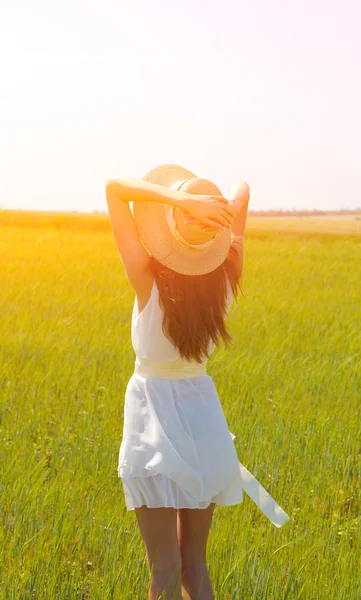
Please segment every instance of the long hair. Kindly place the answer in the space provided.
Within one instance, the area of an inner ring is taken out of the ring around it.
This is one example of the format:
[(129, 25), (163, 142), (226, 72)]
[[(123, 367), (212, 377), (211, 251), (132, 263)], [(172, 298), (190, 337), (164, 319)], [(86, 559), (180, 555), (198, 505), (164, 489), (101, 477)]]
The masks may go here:
[(241, 281), (243, 262), (243, 245), (238, 241), (233, 241), (225, 261), (212, 272), (200, 275), (186, 275), (178, 273), (162, 265), (152, 256), (151, 261), (152, 269), (159, 292), (160, 303), (164, 309), (163, 326), (163, 331), (166, 337), (178, 348), (181, 358), (187, 360), (193, 360), (200, 363), (209, 357), (209, 346), (212, 341), (216, 346), (222, 338), (227, 347), (233, 339), (226, 328), (227, 276), (234, 296), (236, 298), (240, 289), (243, 294), (241, 287)]

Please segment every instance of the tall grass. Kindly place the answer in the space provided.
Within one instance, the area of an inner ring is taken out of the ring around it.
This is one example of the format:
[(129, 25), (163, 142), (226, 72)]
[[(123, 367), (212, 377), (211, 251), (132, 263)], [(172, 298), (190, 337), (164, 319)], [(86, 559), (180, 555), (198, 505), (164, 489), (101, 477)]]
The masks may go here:
[[(130, 322), (133, 294), (126, 280), (110, 230), (103, 227), (25, 226), (10, 222), (1, 228), (0, 255), (0, 522), (0, 597), (6, 599), (119, 599), (146, 599), (148, 580), (145, 554), (134, 513), (126, 511), (122, 488), (116, 469), (122, 430), (125, 387), (133, 369), (134, 356), (130, 342)], [(230, 350), (217, 349), (209, 363), (208, 371), (214, 378), (241, 462), (259, 479), (292, 518), (280, 530), (274, 527), (245, 494), (243, 505), (216, 508), (207, 550), (216, 600), (358, 600), (361, 596), (360, 572), (361, 366), (361, 239), (253, 232), (247, 237), (243, 286), (246, 294), (232, 307), (228, 322), (234, 343)]]

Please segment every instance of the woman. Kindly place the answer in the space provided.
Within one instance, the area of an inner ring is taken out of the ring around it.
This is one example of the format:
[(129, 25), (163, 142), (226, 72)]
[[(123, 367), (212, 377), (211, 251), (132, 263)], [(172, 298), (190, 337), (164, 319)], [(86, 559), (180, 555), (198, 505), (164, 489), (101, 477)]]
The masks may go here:
[[(244, 233), (249, 199), (249, 187), (242, 179), (234, 182), (228, 202), (214, 184), (176, 165), (162, 165), (147, 173), (142, 180), (124, 179), (109, 181), (105, 188), (112, 229), (129, 281), (136, 293), (132, 319), (132, 342), (136, 355), (135, 370), (128, 384), (125, 399), (123, 436), (119, 455), (118, 474), (122, 479), (127, 509), (134, 510), (145, 545), (148, 565), (151, 577), (149, 599), (166, 598), (182, 599), (181, 590), (188, 599), (208, 600), (214, 598), (206, 562), (206, 545), (215, 505), (234, 505), (243, 502), (242, 490), (246, 491), (270, 520), (279, 528), (289, 517), (240, 462), (212, 378), (206, 374), (206, 361), (221, 338), (228, 345), (231, 339), (224, 320), (241, 283)], [(133, 201), (133, 213), (128, 204)]]

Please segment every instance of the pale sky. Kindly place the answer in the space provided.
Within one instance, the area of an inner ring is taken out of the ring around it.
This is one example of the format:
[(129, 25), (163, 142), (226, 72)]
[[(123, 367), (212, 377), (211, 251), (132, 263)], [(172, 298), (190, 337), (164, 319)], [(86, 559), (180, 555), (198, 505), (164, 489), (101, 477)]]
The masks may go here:
[(217, 183), (226, 197), (234, 178), (246, 178), (251, 188), (250, 210), (303, 208), (332, 209), (361, 207), (361, 0), (353, 0), (191, 0), (89, 0), (0, 0), (0, 208), (23, 208), (90, 211), (107, 209), (104, 192), (106, 179), (125, 176), (140, 177), (155, 164), (177, 163)]

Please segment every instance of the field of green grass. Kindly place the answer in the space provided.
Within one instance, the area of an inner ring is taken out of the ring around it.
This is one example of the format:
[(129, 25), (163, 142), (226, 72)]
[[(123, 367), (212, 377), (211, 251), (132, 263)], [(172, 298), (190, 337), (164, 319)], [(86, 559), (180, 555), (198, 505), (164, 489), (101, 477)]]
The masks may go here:
[[(134, 295), (126, 280), (108, 222), (101, 217), (74, 218), (4, 218), (0, 220), (0, 598), (6, 600), (145, 600), (149, 584), (145, 554), (134, 512), (126, 512), (121, 482), (116, 473), (122, 430), (125, 386), (133, 370), (134, 357), (130, 341), (130, 319)], [(361, 236), (327, 235), (297, 231), (285, 234), (252, 226), (246, 233), (243, 285), (244, 293), (230, 311), (229, 324), (234, 344), (227, 353), (220, 346), (209, 361), (208, 373), (214, 378), (240, 461), (253, 473), (292, 518), (280, 530), (273, 526), (245, 494), (243, 505), (216, 508), (208, 546), (208, 559), (216, 600), (359, 600), (361, 596), (361, 490)]]

